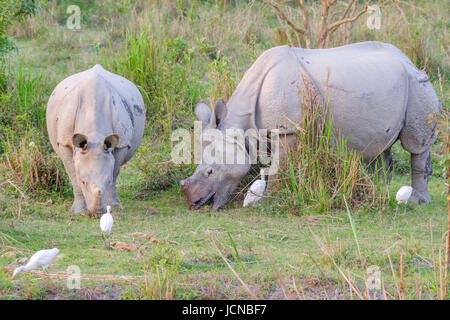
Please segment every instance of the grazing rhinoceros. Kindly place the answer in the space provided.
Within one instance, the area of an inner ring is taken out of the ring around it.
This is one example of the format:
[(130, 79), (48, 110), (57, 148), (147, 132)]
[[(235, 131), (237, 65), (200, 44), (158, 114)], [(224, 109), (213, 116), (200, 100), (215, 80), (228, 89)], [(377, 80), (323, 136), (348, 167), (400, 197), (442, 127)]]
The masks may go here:
[[(428, 203), (430, 199), (428, 192), (428, 177), (432, 171), (429, 148), (436, 138), (437, 118), (441, 111), (441, 104), (426, 74), (415, 67), (406, 55), (393, 45), (377, 42), (363, 42), (330, 49), (305, 49), (286, 46), (275, 47), (263, 53), (246, 73), (226, 105), (219, 99), (213, 112), (205, 103), (198, 104), (195, 111), (204, 128), (217, 128), (223, 132), (227, 128), (280, 130), (281, 134), (293, 136), (294, 124), (301, 125), (301, 102), (308, 83), (314, 87), (322, 102), (326, 102), (332, 113), (334, 127), (348, 137), (348, 146), (361, 152), (365, 161), (370, 162), (382, 154), (388, 162), (392, 160), (390, 148), (399, 138), (404, 149), (411, 153), (412, 180), (413, 192), (412, 201)], [(247, 174), (250, 166), (243, 164), (209, 164), (201, 163), (191, 177), (181, 182), (182, 188), (186, 195), (188, 204), (192, 208), (198, 208), (213, 196), (213, 208), (217, 209), (225, 205), (243, 177)]]
[(120, 170), (120, 166), (127, 162), (137, 150), (141, 142), (145, 124), (145, 108), (142, 96), (136, 86), (127, 79), (107, 71), (101, 65), (97, 65), (92, 68), (69, 77), (60, 82), (54, 90), (49, 100), (46, 115), (47, 127), (50, 141), (54, 149), (63, 162), (73, 186), (74, 202), (71, 210), (75, 213), (81, 213), (87, 210), (94, 215), (104, 212), (107, 205), (115, 206), (120, 203), (117, 196), (115, 183)]

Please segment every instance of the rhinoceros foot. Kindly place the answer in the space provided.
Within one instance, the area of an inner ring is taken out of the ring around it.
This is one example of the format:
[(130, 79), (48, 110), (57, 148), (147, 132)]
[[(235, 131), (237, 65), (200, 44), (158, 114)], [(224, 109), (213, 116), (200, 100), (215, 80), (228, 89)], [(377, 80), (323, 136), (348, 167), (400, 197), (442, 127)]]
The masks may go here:
[(117, 201), (111, 201), (110, 204), (111, 202), (111, 207), (119, 207), (120, 209), (124, 209), (124, 207), (121, 203), (119, 199), (115, 200)]
[(116, 191), (115, 193), (115, 190), (111, 192), (109, 198), (109, 205), (112, 207), (120, 207), (118, 208), (123, 209), (123, 207), (118, 197)]
[(413, 190), (412, 194), (409, 200), (409, 202), (422, 204), (426, 204), (430, 203), (431, 199), (427, 191), (424, 191), (420, 192), (414, 189)]
[(75, 199), (73, 204), (71, 208), (71, 211), (75, 214), (80, 214), (87, 211), (87, 208), (86, 203), (84, 199)]

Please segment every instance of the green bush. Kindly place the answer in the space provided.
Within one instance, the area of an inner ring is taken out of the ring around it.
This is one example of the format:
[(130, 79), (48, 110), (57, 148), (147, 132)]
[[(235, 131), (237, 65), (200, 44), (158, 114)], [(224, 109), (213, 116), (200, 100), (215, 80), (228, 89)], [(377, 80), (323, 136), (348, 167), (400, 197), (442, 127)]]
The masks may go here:
[(33, 75), (20, 65), (17, 72), (11, 71), (7, 73), (8, 80), (6, 92), (0, 92), (0, 181), (10, 181), (11, 190), (28, 193), (34, 196), (38, 196), (50, 192), (63, 192), (68, 185), (67, 177), (61, 161), (60, 162), (49, 144), (45, 122), (45, 113), (47, 101), (50, 92), (45, 78), (41, 75)]

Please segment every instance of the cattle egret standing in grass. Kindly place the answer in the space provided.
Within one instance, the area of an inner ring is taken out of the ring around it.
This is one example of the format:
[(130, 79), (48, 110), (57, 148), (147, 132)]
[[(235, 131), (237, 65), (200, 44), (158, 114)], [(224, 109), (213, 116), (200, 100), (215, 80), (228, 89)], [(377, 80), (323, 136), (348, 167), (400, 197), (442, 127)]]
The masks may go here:
[(246, 207), (249, 205), (255, 206), (257, 202), (261, 200), (266, 187), (266, 182), (264, 179), (264, 169), (261, 169), (260, 173), (261, 175), (261, 179), (256, 180), (250, 187), (244, 200), (244, 202), (243, 206)]
[(107, 206), (107, 212), (104, 214), (102, 216), (100, 220), (100, 227), (102, 231), (102, 232), (110, 234), (113, 224), (113, 218), (110, 212), (111, 208), (111, 206)]
[(31, 257), (28, 262), (25, 266), (21, 266), (15, 269), (12, 276), (12, 279), (20, 272), (24, 271), (28, 271), (36, 269), (40, 267), (45, 271), (46, 269), (50, 264), (59, 252), (60, 251), (56, 248), (52, 248), (54, 249), (47, 249), (38, 251), (34, 254)]
[(396, 195), (396, 199), (399, 204), (401, 203), (405, 203), (406, 204), (412, 193), (413, 189), (411, 186), (402, 186), (398, 191)]

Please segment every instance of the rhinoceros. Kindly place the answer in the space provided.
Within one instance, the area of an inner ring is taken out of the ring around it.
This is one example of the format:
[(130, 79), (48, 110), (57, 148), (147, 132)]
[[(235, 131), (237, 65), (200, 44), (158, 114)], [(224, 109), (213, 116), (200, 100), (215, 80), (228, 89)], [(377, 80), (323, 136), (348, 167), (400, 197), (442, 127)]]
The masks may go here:
[(74, 199), (71, 211), (75, 213), (81, 213), (87, 211), (92, 215), (97, 215), (104, 212), (107, 205), (116, 206), (120, 204), (116, 191), (116, 181), (121, 166), (131, 158), (141, 144), (145, 123), (145, 108), (142, 96), (136, 86), (128, 80), (120, 76), (107, 71), (102, 66), (97, 64), (92, 68), (68, 77), (59, 83), (54, 90), (49, 100), (46, 112), (46, 122), (50, 141), (56, 153), (62, 160), (73, 187)]
[[(226, 104), (221, 99), (217, 102), (213, 111), (203, 102), (196, 106), (195, 113), (205, 129), (215, 128), (223, 132), (228, 128), (278, 130), (287, 137), (292, 137), (302, 118), (301, 105), (308, 85), (312, 85), (317, 94), (327, 106), (332, 114), (333, 128), (348, 138), (348, 147), (361, 152), (364, 161), (369, 162), (384, 156), (387, 161), (391, 160), (391, 147), (399, 138), (404, 149), (411, 153), (412, 185), (414, 191), (410, 201), (428, 203), (430, 199), (428, 192), (428, 177), (432, 172), (429, 147), (436, 139), (437, 119), (441, 112), (441, 104), (426, 74), (415, 67), (408, 57), (393, 45), (379, 42), (362, 42), (329, 49), (306, 49), (287, 46), (274, 47), (262, 53), (246, 73)], [(251, 167), (247, 164), (212, 164), (200, 163), (191, 177), (180, 182), (187, 199), (188, 206), (195, 209), (213, 199), (213, 210), (223, 207)]]

